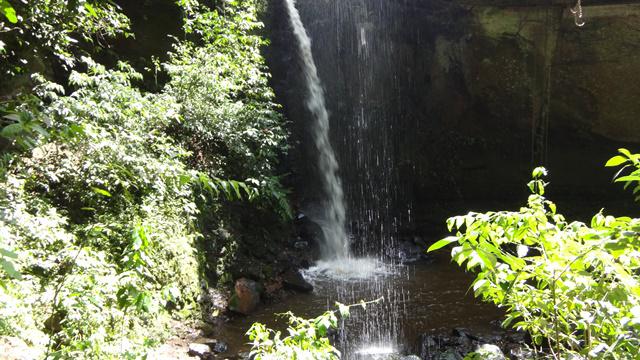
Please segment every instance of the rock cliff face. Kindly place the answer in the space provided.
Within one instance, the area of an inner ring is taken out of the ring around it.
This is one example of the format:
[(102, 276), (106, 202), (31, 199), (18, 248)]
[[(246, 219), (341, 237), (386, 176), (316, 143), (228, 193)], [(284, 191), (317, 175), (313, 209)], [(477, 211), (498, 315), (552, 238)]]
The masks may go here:
[[(542, 163), (550, 169), (552, 195), (592, 200), (595, 211), (612, 199), (629, 197), (611, 181), (612, 172), (603, 168), (604, 162), (622, 146), (640, 150), (640, 4), (583, 0), (586, 25), (578, 27), (569, 9), (575, 1), (494, 1), (352, 0), (348, 1), (298, 0), (298, 6), (313, 42), (314, 55), (327, 92), (332, 119), (332, 138), (339, 156), (352, 220), (370, 216), (365, 208), (389, 208), (388, 213), (403, 213), (407, 207), (413, 208), (412, 217), (427, 218), (440, 207), (446, 206), (445, 214), (455, 211), (448, 204), (456, 201), (524, 199), (525, 187), (531, 168)], [(300, 142), (292, 153), (302, 203), (313, 203), (313, 149), (309, 138), (297, 57), (281, 0), (272, 0), (267, 25), (272, 44), (267, 55), (273, 74), (273, 85), (292, 123), (295, 138)]]

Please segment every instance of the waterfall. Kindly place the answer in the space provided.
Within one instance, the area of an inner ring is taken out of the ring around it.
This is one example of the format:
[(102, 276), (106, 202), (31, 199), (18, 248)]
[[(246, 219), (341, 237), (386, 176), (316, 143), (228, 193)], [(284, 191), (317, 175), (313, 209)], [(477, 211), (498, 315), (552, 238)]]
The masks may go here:
[(322, 248), (322, 254), (325, 259), (345, 259), (350, 257), (349, 239), (345, 230), (345, 209), (343, 188), (338, 174), (339, 166), (329, 138), (329, 114), (326, 107), (325, 95), (312, 54), (311, 41), (303, 24), (299, 13), (295, 5), (295, 0), (285, 0), (290, 22), (298, 44), (298, 52), (302, 61), (304, 78), (307, 94), (306, 106), (313, 116), (313, 122), (312, 133), (314, 142), (318, 152), (318, 165), (324, 194), (326, 198), (326, 203), (323, 209), (324, 220), (323, 229), (325, 239)]
[[(296, 0), (285, 0), (286, 12), (296, 40), (296, 50), (301, 60), (306, 96), (306, 106), (312, 117), (311, 133), (317, 154), (319, 175), (325, 200), (322, 212), (325, 241), (322, 247), (322, 259), (303, 271), (303, 276), (312, 283), (318, 293), (327, 295), (327, 305), (338, 301), (344, 303), (356, 303), (362, 300), (384, 299), (383, 301), (360, 312), (353, 313), (347, 322), (343, 323), (335, 342), (345, 360), (360, 359), (386, 359), (400, 351), (403, 336), (402, 321), (403, 308), (407, 294), (401, 286), (396, 285), (397, 280), (406, 278), (409, 274), (389, 255), (395, 252), (396, 224), (392, 203), (395, 198), (395, 168), (390, 137), (386, 132), (386, 117), (371, 103), (390, 89), (379, 89), (373, 78), (378, 75), (369, 65), (379, 65), (378, 53), (371, 53), (380, 46), (371, 37), (374, 24), (364, 24), (358, 28), (358, 61), (351, 65), (357, 69), (358, 81), (347, 85), (358, 94), (359, 104), (352, 104), (351, 114), (340, 118), (345, 120), (334, 134), (342, 134), (337, 139), (341, 155), (349, 166), (341, 173), (350, 175), (350, 181), (343, 185), (349, 189), (347, 198), (343, 190), (337, 158), (329, 138), (329, 115), (324, 91), (312, 53), (311, 42), (296, 5)], [(354, 238), (355, 255), (351, 254), (350, 238), (347, 234), (345, 204), (348, 200), (350, 207), (350, 233)], [(325, 38), (321, 48), (339, 46)], [(343, 0), (326, 3), (342, 6)], [(365, 3), (357, 9), (364, 10), (368, 0), (359, 0)], [(315, 4), (315, 0), (308, 0), (306, 4)]]

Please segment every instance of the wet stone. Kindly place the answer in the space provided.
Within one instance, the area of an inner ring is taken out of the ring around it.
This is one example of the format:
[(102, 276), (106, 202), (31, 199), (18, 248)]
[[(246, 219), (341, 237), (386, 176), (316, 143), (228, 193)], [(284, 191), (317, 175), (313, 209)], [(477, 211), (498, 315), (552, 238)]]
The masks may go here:
[(223, 353), (227, 351), (228, 349), (228, 345), (224, 342), (220, 340), (216, 339), (203, 338), (196, 340), (200, 343), (205, 344), (210, 348), (212, 352), (217, 353)]
[(313, 286), (306, 281), (299, 271), (291, 269), (282, 274), (282, 278), (283, 284), (286, 290), (287, 289), (302, 292), (309, 292), (313, 291)]
[(306, 241), (298, 241), (294, 243), (294, 248), (299, 250), (307, 248), (309, 245), (310, 244)]
[[(523, 342), (511, 342), (509, 337), (510, 333), (502, 332), (501, 335), (493, 334), (486, 336), (481, 336), (474, 334), (469, 330), (464, 328), (455, 328), (450, 333), (438, 334), (423, 334), (420, 338), (419, 348), (421, 358), (427, 360), (445, 360), (462, 359), (467, 355), (474, 352), (476, 356), (471, 359), (501, 360), (506, 359), (505, 352), (511, 354), (513, 358), (522, 359), (520, 356), (514, 356), (513, 350), (525, 347)], [(513, 338), (518, 338), (514, 334)]]
[(211, 356), (211, 349), (208, 344), (196, 343), (190, 343), (189, 346), (188, 355), (192, 356), (196, 356), (200, 358), (205, 358), (209, 357), (210, 354)]
[(253, 312), (258, 306), (260, 302), (260, 295), (263, 290), (262, 285), (256, 281), (245, 278), (241, 278), (236, 281), (234, 288), (235, 292), (230, 301), (229, 306), (229, 310), (242, 314), (247, 315)]
[(462, 360), (463, 356), (457, 351), (452, 349), (448, 349), (443, 352), (441, 352), (437, 354), (432, 358), (435, 360)]

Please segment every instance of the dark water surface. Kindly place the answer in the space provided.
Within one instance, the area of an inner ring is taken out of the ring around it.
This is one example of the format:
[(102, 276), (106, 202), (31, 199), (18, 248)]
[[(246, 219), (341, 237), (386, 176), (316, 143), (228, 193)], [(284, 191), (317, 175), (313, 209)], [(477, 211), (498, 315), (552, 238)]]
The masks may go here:
[(491, 322), (501, 318), (501, 312), (497, 308), (474, 299), (472, 291), (467, 291), (473, 276), (467, 274), (451, 262), (446, 249), (429, 260), (407, 265), (398, 265), (391, 273), (374, 275), (367, 278), (347, 280), (315, 279), (315, 289), (313, 293), (292, 295), (280, 302), (263, 306), (253, 315), (234, 319), (217, 335), (229, 343), (231, 352), (248, 350), (248, 338), (244, 335), (254, 321), (261, 322), (272, 328), (285, 329), (286, 320), (273, 315), (290, 311), (301, 317), (314, 317), (333, 307), (336, 300), (345, 303), (356, 303), (362, 300), (371, 300), (384, 295), (384, 303), (371, 305), (365, 311), (360, 308), (353, 308), (351, 317), (345, 322), (344, 338), (338, 338), (337, 345), (343, 352), (344, 358), (360, 358), (354, 354), (369, 348), (393, 348), (395, 352), (411, 352), (415, 349), (419, 335), (423, 333), (449, 330), (456, 327), (465, 327), (474, 332), (486, 334), (498, 330)]

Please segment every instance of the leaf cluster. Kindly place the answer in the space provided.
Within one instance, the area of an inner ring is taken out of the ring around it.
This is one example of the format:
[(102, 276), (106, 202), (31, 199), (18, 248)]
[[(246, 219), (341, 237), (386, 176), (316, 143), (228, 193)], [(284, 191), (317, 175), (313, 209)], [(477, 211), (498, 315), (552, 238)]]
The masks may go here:
[(338, 328), (339, 319), (344, 320), (348, 318), (352, 307), (361, 307), (366, 310), (367, 305), (378, 303), (384, 299), (379, 299), (366, 302), (362, 300), (359, 304), (347, 305), (336, 303), (337, 310), (330, 310), (315, 318), (307, 319), (299, 317), (290, 312), (283, 314), (288, 320), (287, 336), (283, 336), (282, 332), (271, 329), (260, 323), (254, 323), (247, 333), (252, 344), (251, 356), (257, 360), (297, 359), (320, 360), (337, 360), (341, 358), (341, 352), (330, 343), (329, 332)]
[(617, 155), (608, 160), (605, 166), (610, 167), (617, 167), (622, 166), (618, 172), (614, 175), (614, 181), (624, 183), (624, 189), (631, 189), (634, 195), (634, 199), (638, 202), (640, 202), (640, 154), (633, 154), (628, 150), (623, 148), (619, 150), (620, 155)]
[(18, 35), (5, 47), (12, 50), (2, 54), (13, 75), (32, 72), (31, 67), (14, 67), (14, 60), (24, 65), (33, 53), (45, 52), (70, 71), (64, 87), (46, 80), (44, 75), (31, 74), (35, 89), (0, 105), (0, 336), (18, 336), (32, 345), (37, 357), (64, 358), (142, 358), (152, 346), (163, 340), (170, 317), (196, 314), (202, 284), (208, 282), (203, 270), (210, 264), (226, 278), (238, 246), (234, 236), (220, 236), (224, 241), (211, 254), (199, 252), (204, 241), (224, 232), (227, 219), (243, 215), (234, 213), (241, 201), (246, 207), (291, 218), (286, 191), (276, 173), (277, 158), (286, 150), (286, 130), (267, 82), (268, 76), (259, 49), (264, 41), (252, 32), (259, 27), (253, 7), (224, 1), (219, 8), (202, 7), (197, 1), (180, 1), (186, 10), (189, 40), (176, 41), (176, 49), (167, 65), (172, 80), (161, 93), (145, 93), (135, 86), (142, 76), (124, 62), (111, 70), (82, 55), (78, 42), (91, 42), (126, 32), (128, 21), (110, 1), (73, 0), (42, 0), (25, 2), (0, 1), (0, 33)]
[(83, 48), (82, 44), (89, 44), (95, 47), (106, 46), (106, 39), (121, 35), (129, 36), (129, 20), (117, 5), (111, 1), (79, 0), (1, 0), (0, 6), (0, 30), (0, 73), (4, 77), (30, 73), (51, 65), (59, 65), (68, 70), (75, 65), (80, 56), (87, 53)]
[(447, 226), (456, 234), (431, 245), (429, 252), (454, 243), (451, 254), (455, 262), (477, 273), (472, 288), (476, 296), (505, 308), (507, 315), (503, 325), (527, 331), (531, 336), (535, 350), (540, 352), (540, 357), (568, 358), (574, 354), (588, 358), (625, 359), (631, 354), (636, 354), (640, 348), (640, 236), (640, 219), (606, 216), (601, 213), (595, 215), (590, 224), (568, 221), (556, 211), (556, 205), (543, 196), (546, 184), (543, 180), (546, 170), (537, 168), (529, 185), (532, 192), (526, 206), (515, 212), (507, 211), (469, 214), (448, 219)]

